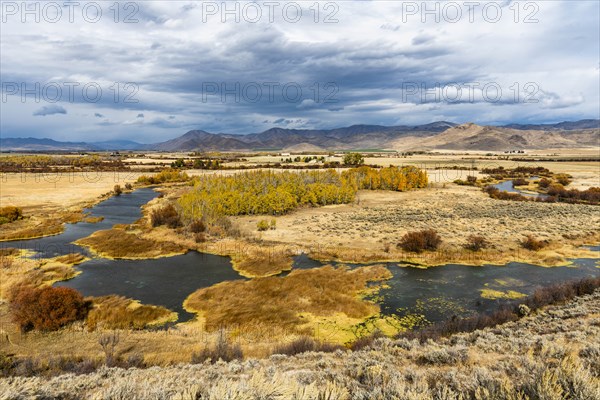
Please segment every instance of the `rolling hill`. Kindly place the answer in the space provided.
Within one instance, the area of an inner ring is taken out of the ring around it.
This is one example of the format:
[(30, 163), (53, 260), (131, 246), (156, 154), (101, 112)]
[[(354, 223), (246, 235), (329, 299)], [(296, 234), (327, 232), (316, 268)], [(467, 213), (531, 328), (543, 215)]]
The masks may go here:
[(523, 130), (504, 127), (482, 126), (471, 123), (467, 123), (450, 128), (438, 135), (419, 140), (407, 140), (399, 139), (393, 143), (393, 147), (398, 150), (467, 150), (498, 151), (555, 148), (571, 148), (599, 146), (600, 130), (594, 129), (560, 130), (556, 129), (546, 130)]
[(482, 126), (472, 123), (459, 125), (450, 122), (440, 121), (424, 125), (410, 126), (354, 125), (347, 127), (323, 130), (288, 129), (275, 127), (259, 133), (241, 134), (212, 133), (201, 130), (191, 130), (181, 136), (160, 143), (142, 144), (125, 140), (108, 141), (92, 143), (78, 142), (60, 142), (50, 139), (22, 138), (0, 138), (0, 151), (84, 151), (117, 150), (162, 151), (174, 152), (179, 151), (248, 151), (270, 149), (293, 151), (313, 151), (367, 149), (391, 149), (400, 151), (417, 150), (466, 150), (499, 151), (550, 148), (563, 148), (596, 147), (600, 146), (600, 120), (582, 120), (580, 121), (533, 125), (513, 124), (501, 126)]

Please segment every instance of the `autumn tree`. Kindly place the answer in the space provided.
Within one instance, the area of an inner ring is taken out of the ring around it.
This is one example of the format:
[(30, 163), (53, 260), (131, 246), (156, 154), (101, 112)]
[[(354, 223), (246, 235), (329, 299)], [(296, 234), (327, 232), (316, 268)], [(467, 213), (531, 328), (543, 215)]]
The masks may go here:
[(344, 165), (348, 165), (355, 166), (362, 165), (364, 162), (364, 157), (359, 153), (354, 153), (350, 152), (345, 154), (343, 160)]

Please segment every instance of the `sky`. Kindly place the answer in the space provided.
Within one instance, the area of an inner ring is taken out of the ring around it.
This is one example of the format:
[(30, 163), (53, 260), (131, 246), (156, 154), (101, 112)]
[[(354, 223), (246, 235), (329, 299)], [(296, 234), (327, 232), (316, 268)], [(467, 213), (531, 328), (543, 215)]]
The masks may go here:
[(291, 2), (269, 1), (241, 2), (202, 1), (72, 2), (25, 2), (1, 1), (0, 52), (1, 89), (0, 132), (1, 137), (32, 137), (74, 141), (134, 140), (145, 144), (171, 139), (193, 129), (238, 134), (261, 132), (270, 128), (323, 129), (359, 124), (414, 125), (436, 121), (471, 122), (482, 124), (547, 123), (600, 117), (600, 1), (427, 1), (303, 1)]

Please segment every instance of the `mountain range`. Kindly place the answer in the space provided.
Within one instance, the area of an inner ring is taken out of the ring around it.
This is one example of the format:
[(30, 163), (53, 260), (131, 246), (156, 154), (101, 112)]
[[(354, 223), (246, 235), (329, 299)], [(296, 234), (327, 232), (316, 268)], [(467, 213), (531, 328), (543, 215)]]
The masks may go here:
[(323, 130), (272, 128), (260, 133), (241, 134), (211, 133), (201, 130), (193, 130), (168, 141), (150, 144), (143, 144), (126, 140), (95, 142), (61, 142), (50, 139), (24, 138), (0, 138), (0, 151), (100, 151), (123, 150), (176, 152), (174, 151), (242, 151), (265, 150), (309, 151), (367, 149), (422, 150), (432, 150), (436, 149), (498, 151), (544, 148), (600, 147), (600, 120), (587, 119), (578, 121), (567, 121), (554, 124), (512, 124), (501, 126), (482, 126), (471, 123), (459, 125), (451, 122), (441, 121), (423, 125), (408, 126), (355, 125), (347, 127)]

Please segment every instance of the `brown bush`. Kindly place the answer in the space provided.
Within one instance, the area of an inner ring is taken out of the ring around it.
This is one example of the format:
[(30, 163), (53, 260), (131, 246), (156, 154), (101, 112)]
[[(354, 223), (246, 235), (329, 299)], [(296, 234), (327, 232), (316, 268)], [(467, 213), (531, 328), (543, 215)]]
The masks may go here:
[(211, 363), (215, 363), (220, 360), (228, 362), (236, 359), (239, 360), (243, 358), (243, 353), (239, 344), (231, 344), (228, 339), (224, 330), (220, 329), (217, 340), (214, 346), (207, 346), (199, 352), (193, 352), (191, 362), (195, 364), (203, 363), (206, 361), (210, 361)]
[(543, 248), (548, 244), (546, 241), (542, 241), (535, 238), (531, 235), (527, 235), (525, 239), (520, 242), (521, 246), (526, 249), (534, 251), (537, 251)]
[(523, 178), (517, 178), (513, 180), (513, 186), (526, 186), (530, 183), (529, 182), (527, 179)]
[(428, 230), (416, 231), (406, 233), (398, 244), (399, 247), (406, 251), (419, 253), (425, 250), (436, 250), (441, 243), (442, 240), (435, 230), (429, 228)]
[(191, 223), (190, 222), (189, 228), (190, 232), (194, 233), (198, 233), (205, 232), (206, 230), (206, 224), (201, 220), (196, 220)]
[(207, 241), (207, 237), (205, 233), (200, 233), (202, 232), (194, 234), (194, 239), (196, 243), (203, 243)]
[(541, 188), (547, 188), (550, 186), (551, 182), (552, 181), (546, 178), (543, 178), (539, 180), (538, 185)]
[(114, 185), (113, 191), (115, 195), (116, 196), (120, 196), (122, 193), (123, 192), (121, 186), (117, 184), (118, 185)]
[(350, 346), (351, 350), (355, 351), (364, 349), (370, 347), (376, 339), (386, 337), (380, 330), (375, 330), (374, 332), (368, 335), (359, 338), (353, 342)]
[(555, 177), (556, 181), (560, 184), (564, 186), (566, 186), (570, 184), (571, 182), (570, 176), (565, 174), (557, 174)]
[(510, 192), (502, 191), (492, 186), (488, 186), (484, 189), (490, 197), (496, 199), (500, 200), (523, 201), (529, 201), (534, 198), (529, 198), (518, 193), (514, 193)]
[(180, 219), (178, 212), (172, 204), (169, 204), (161, 208), (152, 211), (151, 216), (151, 223), (153, 227), (164, 225), (168, 226), (170, 228), (176, 228), (182, 225)]
[(486, 238), (480, 235), (471, 235), (467, 238), (467, 242), (464, 247), (469, 250), (474, 251), (478, 251), (489, 246), (489, 242), (486, 239)]
[(17, 207), (11, 206), (6, 206), (8, 207), (4, 207), (0, 208), (0, 225), (3, 223), (7, 223), (15, 221), (21, 218), (22, 218), (23, 214), (22, 213), (22, 209)]
[(62, 287), (47, 287), (37, 288), (29, 286), (19, 286), (10, 293), (10, 309), (14, 320), (23, 331), (34, 329), (42, 331), (49, 331), (56, 330), (72, 322), (84, 319), (88, 312), (89, 308), (89, 303), (85, 301), (82, 295), (74, 289)]
[(301, 337), (291, 342), (278, 345), (274, 350), (272, 354), (282, 354), (290, 356), (306, 352), (333, 352), (339, 349), (343, 349), (342, 346), (314, 340), (314, 339), (308, 336), (301, 336)]

